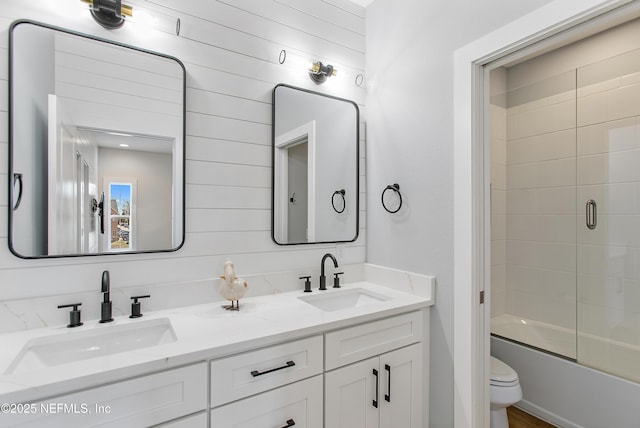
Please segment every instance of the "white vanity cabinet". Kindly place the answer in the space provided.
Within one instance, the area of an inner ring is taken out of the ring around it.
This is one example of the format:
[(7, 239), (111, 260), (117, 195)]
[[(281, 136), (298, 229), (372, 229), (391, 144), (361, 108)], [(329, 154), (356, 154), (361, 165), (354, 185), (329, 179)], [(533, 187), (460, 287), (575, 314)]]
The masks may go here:
[(418, 343), (389, 353), (337, 369), (325, 374), (325, 419), (327, 428), (422, 428), (422, 363), (422, 344)]
[[(87, 427), (94, 426), (120, 428), (137, 428), (155, 425), (174, 420), (207, 409), (207, 368), (204, 362), (188, 366), (165, 371), (53, 398), (45, 401), (29, 403), (29, 413), (3, 414), (0, 418), (0, 427), (40, 428), (45, 427)], [(203, 424), (189, 424), (192, 428), (206, 427), (206, 417)], [(172, 426), (179, 426), (180, 421), (176, 421)]]
[(328, 332), (325, 334), (232, 356), (211, 362), (211, 428), (260, 428), (264, 427), (345, 428), (422, 428), (424, 389), (423, 312), (417, 311)]
[(323, 338), (321, 334), (311, 337), (251, 351), (212, 361), (210, 365), (211, 398), (210, 403), (212, 408), (240, 399), (322, 373), (323, 369)]
[(206, 411), (202, 411), (202, 412), (175, 420), (157, 425), (154, 425), (154, 428), (206, 428), (208, 425), (208, 416)]
[(231, 428), (294, 427), (323, 428), (323, 335), (311, 337), (240, 354), (217, 360), (211, 361), (211, 426), (217, 428)]
[[(420, 311), (369, 323), (326, 334), (326, 356), (325, 391), (325, 426), (333, 428), (421, 428), (424, 402), (423, 391), (425, 380), (423, 376), (424, 356), (422, 340), (423, 319)], [(388, 352), (378, 352), (398, 348)]]
[(269, 341), (262, 337), (258, 342), (266, 346), (255, 348), (249, 341), (241, 348), (222, 354), (220, 349), (205, 350), (190, 364), (107, 384), (83, 384), (84, 390), (28, 404), (38, 411), (0, 415), (0, 427), (38, 427), (59, 426), (136, 428), (145, 427), (178, 428), (289, 428), (422, 428), (422, 422), (426, 416), (426, 376), (428, 341), (424, 333), (424, 311), (419, 310), (353, 325), (349, 323), (333, 324), (333, 328), (314, 328), (311, 333), (295, 332), (288, 336), (279, 336), (279, 341), (269, 346)]
[(282, 427), (309, 428), (323, 428), (323, 375), (318, 375), (311, 378), (281, 387), (211, 410), (211, 428), (258, 428), (271, 427), (278, 428)]

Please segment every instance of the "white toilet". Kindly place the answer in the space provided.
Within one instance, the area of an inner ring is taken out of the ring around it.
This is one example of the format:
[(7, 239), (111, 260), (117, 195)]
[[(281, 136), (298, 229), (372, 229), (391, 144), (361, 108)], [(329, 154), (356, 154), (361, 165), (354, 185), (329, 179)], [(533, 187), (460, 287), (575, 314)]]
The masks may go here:
[(517, 373), (509, 366), (495, 357), (491, 356), (491, 360), (490, 369), (491, 373), (490, 378), (490, 428), (508, 428), (508, 424), (506, 408), (522, 399), (522, 392)]

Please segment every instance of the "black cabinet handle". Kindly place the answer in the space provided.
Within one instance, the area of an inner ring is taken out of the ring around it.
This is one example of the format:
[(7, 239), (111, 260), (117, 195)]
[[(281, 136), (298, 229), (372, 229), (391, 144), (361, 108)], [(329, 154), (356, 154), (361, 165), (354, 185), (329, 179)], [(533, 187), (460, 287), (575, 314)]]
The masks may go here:
[(385, 394), (385, 399), (387, 402), (391, 402), (391, 367), (387, 364), (385, 364), (385, 370), (388, 371), (388, 381), (387, 394)]
[(257, 370), (255, 370), (251, 371), (251, 376), (255, 377), (263, 375), (280, 370), (290, 367), (295, 366), (295, 362), (293, 361), (287, 361), (285, 365), (280, 367), (275, 368), (261, 372)]
[(107, 215), (105, 211), (106, 211), (105, 202), (105, 194), (106, 193), (102, 192), (100, 201), (98, 205), (99, 210), (98, 214), (100, 218), (100, 233), (103, 234), (105, 233), (105, 216)]
[(19, 185), (19, 189), (17, 199), (12, 209), (14, 211), (16, 211), (20, 205), (22, 198), (23, 192), (23, 188), (22, 173), (15, 173), (13, 174), (14, 178), (14, 188), (16, 183), (20, 184)]
[(378, 408), (378, 402), (379, 380), (378, 371), (377, 369), (373, 369), (373, 375), (375, 376), (376, 380), (376, 397), (374, 401), (373, 399), (373, 406), (376, 408)]
[(292, 419), (290, 419), (285, 422), (288, 424), (281, 428), (286, 428), (291, 427), (295, 425), (295, 421)]

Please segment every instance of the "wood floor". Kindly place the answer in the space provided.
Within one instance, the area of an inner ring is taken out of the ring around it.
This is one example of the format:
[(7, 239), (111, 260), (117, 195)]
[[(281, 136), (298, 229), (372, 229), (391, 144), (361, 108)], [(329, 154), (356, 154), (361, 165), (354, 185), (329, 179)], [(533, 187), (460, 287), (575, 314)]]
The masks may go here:
[(535, 417), (515, 407), (512, 406), (507, 408), (507, 412), (509, 424), (509, 428), (554, 428), (555, 426), (550, 424)]

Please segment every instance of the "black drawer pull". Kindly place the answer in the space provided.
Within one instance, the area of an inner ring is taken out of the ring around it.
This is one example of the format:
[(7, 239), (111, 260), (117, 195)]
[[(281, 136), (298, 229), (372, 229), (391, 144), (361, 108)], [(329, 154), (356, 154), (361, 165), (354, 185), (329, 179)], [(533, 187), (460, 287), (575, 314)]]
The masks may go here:
[(295, 366), (295, 363), (292, 361), (287, 361), (285, 365), (280, 367), (275, 368), (261, 372), (257, 370), (255, 370), (251, 371), (251, 376), (255, 377), (263, 375), (280, 370), (290, 367)]
[(281, 428), (286, 428), (291, 427), (295, 425), (295, 421), (292, 419), (290, 419), (285, 422), (288, 424)]
[(373, 401), (373, 406), (376, 408), (378, 408), (378, 402), (379, 380), (378, 371), (377, 369), (373, 369), (373, 375), (375, 376), (376, 380), (376, 388), (375, 386), (376, 392), (376, 397)]
[(385, 399), (387, 402), (391, 402), (391, 367), (387, 364), (385, 364), (385, 370), (388, 371), (388, 377), (387, 394), (385, 394)]

